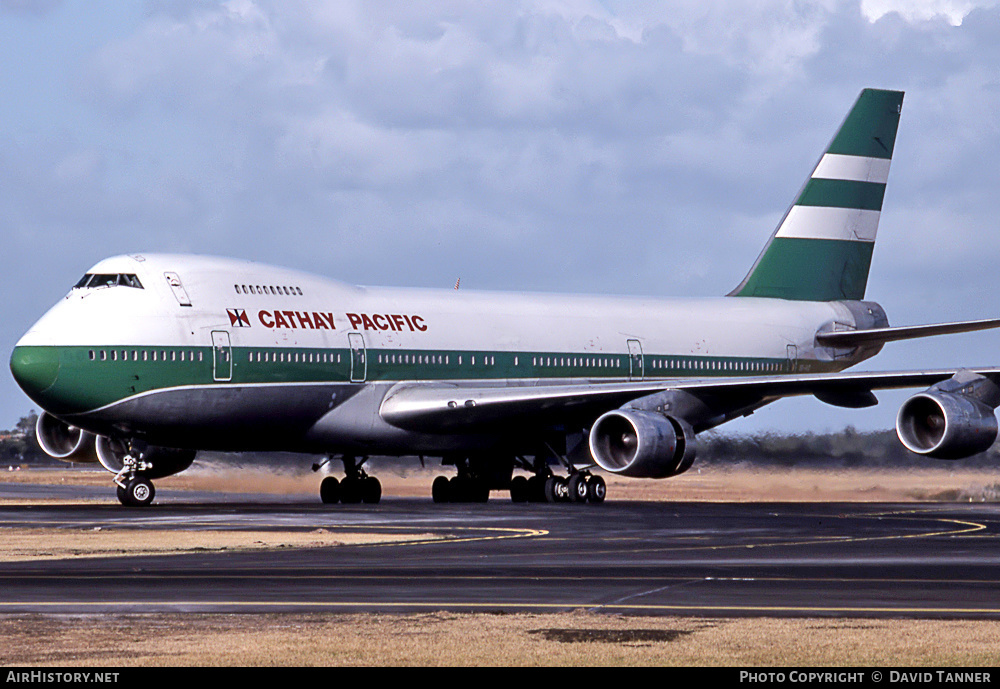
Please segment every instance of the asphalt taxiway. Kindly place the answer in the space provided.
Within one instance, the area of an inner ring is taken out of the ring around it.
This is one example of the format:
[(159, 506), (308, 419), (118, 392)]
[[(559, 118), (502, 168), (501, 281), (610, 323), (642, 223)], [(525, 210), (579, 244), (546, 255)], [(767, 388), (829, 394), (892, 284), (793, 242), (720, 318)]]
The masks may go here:
[(380, 505), (325, 506), (307, 497), (232, 503), (225, 496), (177, 492), (150, 508), (130, 509), (114, 504), (8, 504), (0, 506), (0, 538), (7, 529), (110, 530), (116, 532), (180, 530), (372, 532), (384, 537), (376, 544), (172, 554), (0, 562), (0, 613), (173, 611), (228, 612), (292, 611), (399, 612), (438, 610), (490, 612), (584, 610), (619, 614), (725, 616), (880, 616), (934, 618), (1000, 618), (1000, 504), (749, 503), (607, 502), (602, 505), (516, 504), (497, 498), (484, 505), (438, 505), (427, 499), (385, 498)]

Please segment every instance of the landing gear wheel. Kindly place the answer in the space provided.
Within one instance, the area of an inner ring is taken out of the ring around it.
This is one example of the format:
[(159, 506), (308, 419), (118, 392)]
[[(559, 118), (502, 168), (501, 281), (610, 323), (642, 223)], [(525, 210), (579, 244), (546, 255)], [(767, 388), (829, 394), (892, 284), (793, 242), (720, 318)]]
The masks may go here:
[(380, 501), (382, 490), (379, 480), (370, 476), (366, 476), (362, 481), (361, 487), (362, 501), (367, 504), (378, 504)]
[(593, 504), (598, 504), (603, 503), (606, 497), (607, 491), (605, 482), (603, 478), (599, 476), (593, 475), (588, 479), (587, 486), (588, 500)]
[(446, 503), (450, 502), (450, 486), (449, 479), (444, 476), (437, 476), (432, 483), (432, 498), (434, 503)]
[(544, 484), (545, 498), (547, 502), (564, 502), (570, 500), (570, 495), (567, 480), (558, 476), (551, 476), (546, 479)]
[(362, 502), (362, 491), (361, 480), (357, 478), (348, 476), (341, 483), (341, 502), (345, 504), (356, 504)]
[(569, 478), (568, 485), (568, 489), (570, 497), (574, 502), (581, 503), (586, 502), (588, 498), (588, 475), (581, 473), (575, 473)]
[(320, 490), (320, 496), (323, 503), (328, 504), (334, 504), (340, 502), (341, 496), (341, 485), (337, 478), (332, 476), (328, 476), (321, 481)]
[(521, 475), (512, 478), (510, 485), (510, 493), (511, 501), (517, 503), (527, 502), (529, 499), (529, 479)]
[(122, 504), (127, 506), (144, 507), (151, 504), (155, 495), (155, 490), (152, 483), (149, 480), (142, 477), (137, 477), (129, 480), (124, 489), (118, 488), (118, 497)]
[(536, 475), (527, 479), (528, 483), (528, 502), (545, 502), (546, 500), (545, 488), (546, 482), (546, 478), (542, 476)]

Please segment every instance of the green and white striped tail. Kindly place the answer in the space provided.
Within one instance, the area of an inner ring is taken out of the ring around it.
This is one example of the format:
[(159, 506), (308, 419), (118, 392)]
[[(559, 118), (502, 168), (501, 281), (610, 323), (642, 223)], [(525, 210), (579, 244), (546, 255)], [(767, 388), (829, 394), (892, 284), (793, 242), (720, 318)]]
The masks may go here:
[(903, 92), (864, 89), (791, 207), (787, 212), (749, 274), (729, 296), (766, 297), (812, 301), (861, 300), (864, 296), (903, 98)]

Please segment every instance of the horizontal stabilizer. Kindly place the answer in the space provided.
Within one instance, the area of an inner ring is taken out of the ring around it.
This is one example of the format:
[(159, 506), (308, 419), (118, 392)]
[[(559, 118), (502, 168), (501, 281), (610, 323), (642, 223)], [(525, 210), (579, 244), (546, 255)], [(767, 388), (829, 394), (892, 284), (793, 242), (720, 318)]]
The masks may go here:
[(892, 341), (989, 329), (1000, 327), (1000, 319), (984, 319), (979, 320), (915, 326), (890, 327), (860, 330), (835, 331), (818, 333), (816, 339), (819, 344), (830, 347), (847, 348), (884, 343)]

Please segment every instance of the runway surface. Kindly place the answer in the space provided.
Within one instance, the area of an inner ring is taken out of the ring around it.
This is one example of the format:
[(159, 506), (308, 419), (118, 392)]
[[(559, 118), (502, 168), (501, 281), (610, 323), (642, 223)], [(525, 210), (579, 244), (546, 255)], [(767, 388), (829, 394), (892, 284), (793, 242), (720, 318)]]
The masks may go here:
[(441, 610), (491, 612), (583, 610), (622, 614), (724, 616), (880, 616), (934, 618), (1000, 618), (1000, 506), (989, 504), (753, 503), (728, 504), (607, 502), (603, 505), (516, 505), (498, 497), (482, 505), (435, 505), (428, 499), (385, 498), (379, 506), (325, 506), (305, 495), (282, 500), (231, 503), (232, 496), (174, 492), (149, 509), (126, 509), (116, 505), (0, 505), (0, 530), (41, 527), (74, 530), (249, 530), (373, 532), (387, 536), (419, 534), (417, 542), (258, 551), (199, 552), (162, 556), (90, 558), (0, 563), (0, 613), (201, 611), (234, 612), (286, 611), (401, 612)]

